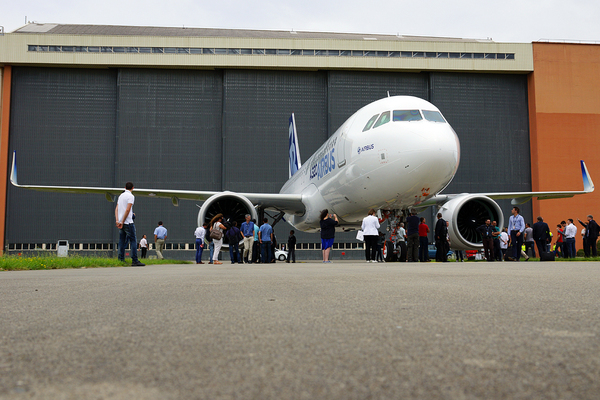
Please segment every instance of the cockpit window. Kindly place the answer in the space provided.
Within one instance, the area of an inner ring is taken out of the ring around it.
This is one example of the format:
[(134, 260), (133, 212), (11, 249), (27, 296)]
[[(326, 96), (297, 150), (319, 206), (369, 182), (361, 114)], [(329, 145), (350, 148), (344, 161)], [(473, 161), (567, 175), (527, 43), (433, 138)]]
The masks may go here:
[(363, 133), (364, 132), (370, 129), (373, 125), (379, 115), (380, 114), (377, 114), (370, 118), (369, 120), (363, 129)]
[(394, 110), (393, 113), (393, 121), (418, 121), (422, 120), (422, 117), (419, 111), (420, 110)]
[(426, 120), (434, 122), (439, 122), (444, 123), (446, 122), (440, 112), (434, 111), (430, 111), (422, 110), (423, 114)]
[(388, 111), (384, 112), (383, 112), (377, 121), (374, 126), (374, 128), (378, 128), (377, 127), (387, 123), (390, 122), (390, 112)]

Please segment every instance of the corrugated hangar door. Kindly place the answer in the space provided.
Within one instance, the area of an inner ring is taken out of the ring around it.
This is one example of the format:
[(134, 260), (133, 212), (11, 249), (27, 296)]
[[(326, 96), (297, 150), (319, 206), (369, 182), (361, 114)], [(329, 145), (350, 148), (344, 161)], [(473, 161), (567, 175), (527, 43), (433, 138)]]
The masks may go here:
[[(17, 151), (18, 177), (21, 184), (81, 186), (114, 186), (115, 111), (117, 99), (116, 86), (116, 70), (37, 68), (14, 67), (12, 93), (10, 129), (10, 151)], [(57, 239), (90, 243), (111, 241), (114, 224), (113, 205), (102, 196), (40, 192), (21, 189), (8, 185), (6, 243), (56, 243)]]
[[(439, 108), (457, 133), (461, 146), (461, 156), (459, 168), (452, 182), (444, 192), (449, 193), (472, 192), (531, 191), (531, 177), (528, 108), (527, 79), (525, 75), (479, 74), (431, 73), (431, 102)], [(531, 202), (521, 205), (526, 221), (531, 222)], [(507, 219), (512, 207), (509, 201), (499, 201)]]
[(288, 179), (288, 121), (291, 114), (295, 114), (298, 132), (301, 160), (306, 161), (327, 138), (327, 96), (326, 73), (316, 72), (234, 70), (226, 70), (224, 78), (223, 142), (223, 190), (276, 193)]
[[(117, 186), (124, 186), (126, 181), (131, 181), (139, 188), (191, 190), (220, 190), (221, 154), (222, 71), (128, 69), (120, 69), (119, 74), (118, 98), (119, 102), (116, 143)], [(141, 237), (145, 233), (150, 239), (160, 219), (168, 230), (168, 242), (172, 243), (192, 241), (197, 219), (198, 209), (195, 201), (181, 201), (178, 207), (174, 207), (170, 199), (156, 199), (137, 197), (135, 206), (137, 235)]]

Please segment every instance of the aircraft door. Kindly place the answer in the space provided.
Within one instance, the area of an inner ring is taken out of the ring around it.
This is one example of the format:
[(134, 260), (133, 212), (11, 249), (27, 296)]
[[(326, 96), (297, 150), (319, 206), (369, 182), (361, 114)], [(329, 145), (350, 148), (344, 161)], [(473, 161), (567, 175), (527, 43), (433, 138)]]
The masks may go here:
[(340, 168), (346, 165), (347, 161), (346, 157), (350, 157), (351, 154), (350, 149), (346, 149), (352, 144), (348, 137), (348, 134), (354, 120), (354, 117), (350, 117), (346, 122), (340, 129), (341, 133), (338, 138), (338, 142), (336, 144), (336, 150), (338, 158), (337, 161), (337, 166)]
[(346, 165), (345, 148), (346, 142), (345, 138), (346, 136), (343, 132), (340, 136), (336, 145), (337, 150), (338, 154), (337, 153), (338, 159), (338, 165), (336, 165), (340, 168)]

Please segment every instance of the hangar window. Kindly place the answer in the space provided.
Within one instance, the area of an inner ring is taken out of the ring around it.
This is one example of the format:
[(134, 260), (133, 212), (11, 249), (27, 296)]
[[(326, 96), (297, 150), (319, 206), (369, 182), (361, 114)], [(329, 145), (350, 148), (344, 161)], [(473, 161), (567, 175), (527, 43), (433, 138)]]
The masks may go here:
[(393, 113), (393, 121), (403, 121), (407, 122), (414, 121), (418, 121), (422, 120), (422, 117), (419, 111), (420, 110), (394, 110)]
[(439, 122), (444, 123), (446, 122), (440, 113), (436, 111), (431, 111), (423, 110), (423, 114), (426, 120), (433, 122)]
[(388, 110), (387, 112), (383, 112), (377, 121), (374, 126), (374, 128), (376, 128), (389, 122), (390, 122), (390, 113)]
[(371, 117), (363, 129), (363, 133), (364, 132), (370, 129), (373, 125), (379, 115), (380, 114), (377, 114), (372, 117)]

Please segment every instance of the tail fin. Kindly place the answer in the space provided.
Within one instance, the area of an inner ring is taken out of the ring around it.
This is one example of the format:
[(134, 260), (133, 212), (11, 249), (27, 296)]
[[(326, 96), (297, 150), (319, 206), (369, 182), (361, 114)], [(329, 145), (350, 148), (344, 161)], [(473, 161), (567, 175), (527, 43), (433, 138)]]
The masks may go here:
[(292, 113), (289, 120), (289, 177), (291, 177), (300, 169), (301, 165), (296, 127), (294, 114)]

